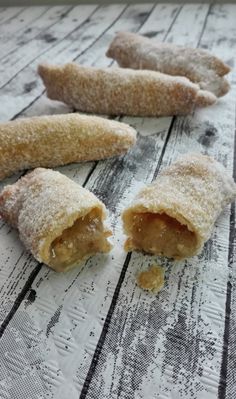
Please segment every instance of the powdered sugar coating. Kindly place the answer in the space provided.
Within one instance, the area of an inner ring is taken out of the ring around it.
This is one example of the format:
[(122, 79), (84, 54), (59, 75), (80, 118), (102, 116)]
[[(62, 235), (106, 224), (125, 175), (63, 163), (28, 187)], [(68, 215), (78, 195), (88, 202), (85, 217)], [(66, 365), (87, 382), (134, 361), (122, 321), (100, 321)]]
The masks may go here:
[(126, 124), (94, 116), (81, 115), (75, 113), (71, 114), (35, 117), (29, 118), (24, 118), (9, 122), (0, 124), (0, 180), (19, 170), (41, 166), (46, 167), (53, 167), (74, 162), (97, 160), (122, 154), (128, 150), (136, 141), (136, 133), (134, 129)]
[(181, 115), (191, 113), (196, 106), (205, 106), (210, 105), (216, 102), (216, 97), (209, 93), (210, 95), (205, 94), (203, 103), (201, 100), (202, 96), (198, 97), (200, 90), (199, 86), (190, 82), (187, 78), (181, 77), (175, 77), (152, 71), (126, 69), (120, 68), (104, 68), (86, 67), (71, 63), (61, 67), (46, 65), (40, 65), (38, 71), (46, 87), (48, 97), (52, 99), (63, 101), (81, 111), (103, 114), (116, 115), (149, 116), (158, 116)]
[(105, 206), (97, 197), (87, 190), (60, 173), (52, 170), (41, 168), (37, 168), (32, 172), (21, 178), (14, 184), (5, 187), (0, 195), (0, 215), (9, 223), (19, 230), (20, 237), (26, 247), (34, 256), (37, 260), (48, 264), (50, 253), (50, 247), (55, 238), (59, 237), (65, 229), (72, 226), (77, 219), (82, 217), (89, 213), (92, 209), (98, 209), (102, 221), (106, 215)]
[(198, 253), (202, 248), (205, 242), (210, 238), (215, 221), (226, 205), (233, 201), (236, 196), (236, 185), (231, 177), (228, 176), (224, 167), (212, 158), (204, 155), (194, 153), (190, 153), (180, 158), (170, 166), (161, 172), (156, 180), (150, 185), (144, 188), (137, 196), (129, 207), (123, 212), (124, 227), (127, 235), (132, 235), (132, 227), (131, 222), (133, 214), (145, 212), (154, 213), (164, 213), (187, 226), (190, 231), (194, 232), (197, 239), (196, 244), (195, 253)]
[(107, 52), (107, 56), (116, 60), (121, 67), (137, 69), (148, 69), (176, 76), (185, 76), (195, 83), (198, 83), (202, 89), (213, 93), (217, 96), (223, 96), (229, 91), (230, 87), (229, 83), (223, 76), (230, 72), (230, 67), (222, 61), (205, 50), (183, 47), (167, 43), (161, 43), (134, 33), (126, 32), (119, 32), (113, 40)]

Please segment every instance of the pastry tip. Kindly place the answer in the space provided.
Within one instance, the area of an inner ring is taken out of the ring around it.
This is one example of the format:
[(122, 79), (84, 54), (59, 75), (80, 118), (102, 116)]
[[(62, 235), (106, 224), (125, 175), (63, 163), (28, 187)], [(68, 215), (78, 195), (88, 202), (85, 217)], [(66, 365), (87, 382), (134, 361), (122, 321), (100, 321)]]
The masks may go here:
[(198, 95), (197, 93), (196, 105), (199, 107), (206, 107), (215, 104), (217, 101), (217, 97), (212, 93), (208, 91), (204, 90), (199, 90)]

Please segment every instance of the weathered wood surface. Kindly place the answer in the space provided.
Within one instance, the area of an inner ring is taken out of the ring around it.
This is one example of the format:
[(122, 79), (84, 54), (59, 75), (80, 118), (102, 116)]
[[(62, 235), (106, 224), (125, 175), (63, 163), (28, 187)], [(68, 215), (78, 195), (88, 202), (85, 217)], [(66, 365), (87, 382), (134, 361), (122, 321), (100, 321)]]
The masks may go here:
[[(110, 220), (114, 234), (114, 249), (110, 256), (96, 256), (80, 268), (63, 275), (52, 272), (46, 266), (37, 264), (22, 246), (15, 231), (0, 220), (0, 285), (1, 313), (0, 342), (2, 365), (0, 372), (0, 398), (7, 398), (102, 398), (200, 398), (235, 398), (235, 338), (236, 334), (235, 255), (235, 207), (228, 208), (218, 220), (212, 238), (207, 244), (203, 253), (187, 262), (173, 263), (135, 253), (127, 255), (122, 249), (124, 238), (119, 214), (143, 184), (152, 180), (160, 169), (172, 162), (179, 154), (194, 150), (213, 155), (225, 164), (230, 174), (235, 173), (234, 149), (236, 81), (234, 72), (230, 77), (233, 90), (213, 107), (196, 112), (191, 116), (179, 118), (122, 118), (139, 131), (137, 146), (128, 154), (121, 158), (57, 168), (63, 173), (90, 189), (104, 201), (110, 212)], [(6, 8), (0, 10), (0, 87), (1, 97), (0, 120), (6, 120), (22, 116), (59, 113), (71, 111), (67, 106), (46, 99), (43, 86), (36, 73), (37, 64), (42, 61), (62, 63), (74, 60), (85, 65), (110, 66), (112, 61), (105, 57), (105, 51), (116, 31), (123, 30), (138, 31), (148, 36), (174, 43), (208, 48), (234, 67), (236, 54), (236, 5), (180, 4), (145, 4), (133, 6), (111, 5), (100, 7), (94, 5), (70, 7)], [(135, 273), (156, 261), (166, 266), (166, 281), (164, 290), (157, 297), (143, 292), (135, 284)], [(18, 178), (14, 176), (0, 183), (0, 187)]]

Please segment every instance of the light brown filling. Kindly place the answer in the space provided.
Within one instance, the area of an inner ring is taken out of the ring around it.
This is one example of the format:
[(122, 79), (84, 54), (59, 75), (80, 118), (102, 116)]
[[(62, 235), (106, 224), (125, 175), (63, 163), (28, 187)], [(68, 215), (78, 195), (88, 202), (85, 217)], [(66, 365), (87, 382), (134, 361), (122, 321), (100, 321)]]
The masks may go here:
[(149, 269), (140, 273), (137, 278), (137, 283), (139, 287), (145, 290), (152, 291), (156, 293), (157, 293), (163, 288), (164, 284), (164, 269), (157, 265), (152, 265)]
[(133, 215), (131, 238), (126, 241), (126, 249), (131, 249), (131, 247), (135, 249), (143, 250), (148, 253), (159, 255), (163, 255), (170, 258), (174, 258), (178, 259), (190, 256), (195, 252), (196, 246), (196, 237), (194, 233), (188, 230), (187, 226), (180, 223), (175, 219), (165, 214), (142, 213), (138, 213)]
[(104, 227), (98, 210), (94, 209), (84, 217), (77, 219), (72, 227), (65, 229), (60, 237), (56, 238), (51, 245), (51, 251), (49, 264), (56, 269), (61, 270), (68, 268), (69, 266), (77, 263), (84, 258), (99, 252), (107, 252), (112, 248), (106, 237), (111, 235), (109, 231), (104, 231)]

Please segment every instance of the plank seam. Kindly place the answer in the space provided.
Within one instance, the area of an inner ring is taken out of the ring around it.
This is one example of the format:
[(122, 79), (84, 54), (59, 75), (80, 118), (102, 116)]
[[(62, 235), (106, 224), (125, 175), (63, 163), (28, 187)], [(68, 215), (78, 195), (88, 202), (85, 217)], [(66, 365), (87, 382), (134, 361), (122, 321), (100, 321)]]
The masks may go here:
[(12, 307), (8, 314), (5, 318), (3, 322), (0, 327), (0, 339), (1, 339), (8, 325), (18, 309), (25, 297), (31, 287), (32, 284), (42, 267), (42, 263), (39, 263), (33, 270), (30, 275), (30, 276), (25, 284), (23, 288), (16, 298)]
[(99, 339), (91, 362), (90, 367), (83, 385), (81, 393), (79, 399), (85, 399), (95, 370), (98, 362), (103, 345), (105, 341), (106, 336), (108, 332), (111, 319), (116, 306), (117, 301), (119, 297), (120, 290), (124, 280), (126, 273), (131, 257), (131, 252), (129, 252), (126, 257), (116, 288), (105, 320), (101, 334)]
[[(81, 56), (91, 48), (111, 27), (116, 21), (118, 19), (119, 19), (128, 6), (126, 6), (119, 15), (115, 21), (111, 24), (85, 49), (74, 58), (73, 57), (72, 62), (74, 61)], [(26, 111), (29, 108), (46, 92), (46, 90), (42, 90), (44, 91), (39, 95), (29, 104), (25, 107), (19, 112), (12, 117), (11, 120), (13, 120), (15, 119), (22, 114), (22, 112)], [(94, 13), (98, 10), (99, 6), (98, 6), (83, 23), (76, 28), (75, 30), (82, 26), (88, 21)], [(74, 32), (74, 30), (70, 32), (70, 34)], [(61, 39), (64, 40), (64, 39), (65, 38)]]
[(209, 6), (207, 14), (204, 21), (203, 26), (198, 42), (197, 46), (198, 48), (200, 44), (205, 30), (208, 18), (211, 11), (212, 6), (212, 2)]
[(124, 13), (129, 6), (130, 5), (126, 5), (124, 8), (114, 20), (100, 35), (96, 38), (96, 40), (92, 43), (84, 50), (78, 55), (74, 58), (73, 57), (73, 61), (80, 57), (92, 47), (107, 31), (117, 22)]
[(167, 31), (163, 39), (163, 41), (164, 43), (173, 26), (176, 21), (176, 20), (178, 17), (183, 8), (184, 5), (180, 6), (180, 7), (174, 18)]
[(9, 18), (1, 23), (0, 22), (0, 26), (4, 25), (7, 21), (8, 22), (13, 19), (18, 17), (26, 8), (25, 6), (24, 8), (23, 8), (15, 15)]
[[(32, 20), (31, 20), (29, 24), (32, 25), (34, 23), (49, 11), (52, 7), (47, 7), (39, 16)], [(0, 60), (4, 60), (4, 58), (8, 57), (8, 56), (16, 51), (16, 48), (15, 48), (10, 51), (10, 52), (6, 54), (2, 57), (1, 56)], [(33, 40), (37, 37), (39, 33), (37, 33), (37, 34), (25, 43), (26, 44)], [(22, 28), (21, 26), (16, 32), (15, 30), (14, 35), (21, 31), (22, 30), (26, 28), (27, 27)], [(49, 27), (50, 28), (52, 25), (49, 26)]]
[(165, 152), (167, 146), (170, 138), (171, 132), (173, 128), (176, 118), (176, 116), (174, 116), (171, 121), (166, 138), (164, 144), (162, 148), (161, 154), (159, 158), (157, 166), (154, 172), (152, 181), (156, 179), (157, 176), (163, 159)]

